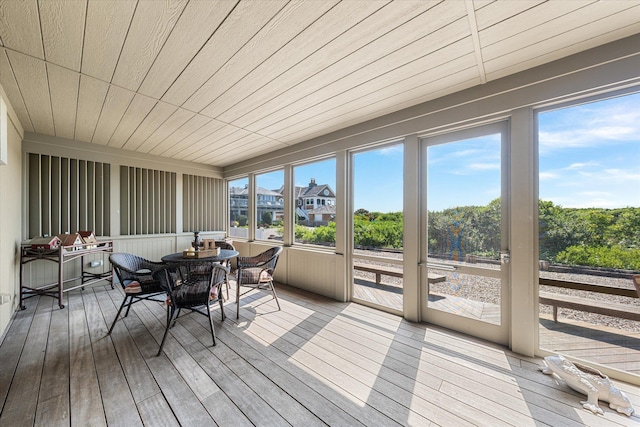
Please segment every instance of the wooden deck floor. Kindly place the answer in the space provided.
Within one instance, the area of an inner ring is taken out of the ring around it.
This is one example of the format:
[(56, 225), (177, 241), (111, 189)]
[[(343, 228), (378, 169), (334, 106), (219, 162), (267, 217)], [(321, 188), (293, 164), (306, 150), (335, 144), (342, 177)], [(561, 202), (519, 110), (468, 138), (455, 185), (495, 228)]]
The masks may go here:
[[(540, 347), (548, 351), (560, 353), (611, 367), (618, 370), (640, 375), (640, 333), (630, 332), (620, 329), (571, 320), (563, 317), (557, 323), (552, 321), (550, 316), (541, 314), (539, 333)], [(433, 298), (429, 303), (430, 307), (454, 313), (482, 321), (499, 324), (500, 318), (499, 306), (470, 300), (463, 300), (463, 303), (458, 302), (456, 297), (432, 293)], [(402, 287), (385, 284), (379, 285), (374, 282), (358, 280), (354, 287), (354, 296), (381, 306), (388, 307), (398, 311), (402, 311)]]
[[(541, 360), (521, 357), (501, 347), (429, 325), (408, 323), (401, 318), (356, 304), (340, 303), (283, 286), (278, 287), (282, 311), (276, 311), (274, 302), (264, 294), (254, 293), (244, 297), (240, 321), (235, 320), (235, 304), (227, 303), (227, 320), (216, 320), (218, 346), (211, 347), (206, 317), (195, 315), (184, 317), (171, 331), (161, 357), (154, 357), (163, 332), (164, 307), (158, 302), (138, 303), (125, 321), (119, 321), (111, 337), (105, 334), (122, 298), (120, 290), (101, 286), (68, 293), (68, 306), (59, 310), (51, 297), (30, 298), (26, 310), (18, 312), (0, 347), (0, 426), (198, 425), (335, 426), (373, 425), (460, 426), (470, 425), (519, 426), (639, 425), (640, 417), (619, 415), (602, 404), (605, 416), (597, 416), (583, 409), (579, 403), (583, 397), (538, 371)], [(640, 409), (640, 388), (618, 383), (636, 405)]]
[[(434, 293), (429, 294), (429, 307), (453, 313), (489, 323), (500, 324), (500, 306), (496, 304), (486, 303), (449, 295)], [(354, 298), (365, 301), (394, 310), (401, 313), (403, 309), (403, 293), (402, 286), (384, 283), (380, 284), (359, 278), (355, 280), (353, 291)]]
[(640, 333), (629, 332), (615, 328), (603, 326), (597, 326), (588, 323), (562, 318), (557, 322), (553, 322), (551, 315), (541, 316), (540, 323), (540, 347), (553, 352), (558, 352), (578, 358), (606, 365), (612, 368), (640, 375)]

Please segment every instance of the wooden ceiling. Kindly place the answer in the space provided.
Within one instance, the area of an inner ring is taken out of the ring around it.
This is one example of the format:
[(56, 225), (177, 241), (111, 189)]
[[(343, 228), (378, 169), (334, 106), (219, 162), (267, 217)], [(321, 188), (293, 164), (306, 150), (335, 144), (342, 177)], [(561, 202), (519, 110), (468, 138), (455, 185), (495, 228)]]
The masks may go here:
[(506, 1), (472, 0), (463, 1), (311, 0), (134, 1), (2, 0), (0, 4), (0, 81), (25, 131), (222, 167), (313, 138), (329, 132), (499, 78), (640, 32), (640, 1)]

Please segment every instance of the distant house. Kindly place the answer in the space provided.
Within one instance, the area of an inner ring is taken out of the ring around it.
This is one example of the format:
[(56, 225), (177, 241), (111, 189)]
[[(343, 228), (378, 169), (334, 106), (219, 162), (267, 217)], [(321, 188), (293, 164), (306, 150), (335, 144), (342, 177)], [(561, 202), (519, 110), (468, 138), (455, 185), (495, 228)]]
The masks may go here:
[(316, 222), (326, 222), (335, 220), (335, 205), (336, 195), (329, 185), (325, 184), (316, 184), (315, 178), (311, 178), (309, 185), (306, 187), (294, 187), (294, 200), (296, 200), (296, 212), (299, 218), (304, 220)]
[[(258, 186), (257, 191), (257, 218), (260, 221), (265, 213), (270, 213), (273, 221), (283, 220), (284, 210), (284, 199), (281, 192), (269, 190)], [(248, 186), (243, 187), (233, 187), (229, 188), (230, 205), (229, 209), (231, 222), (237, 221), (240, 216), (248, 217), (248, 196), (249, 198)]]
[[(312, 177), (307, 187), (294, 187), (294, 198), (296, 205), (296, 214), (301, 220), (313, 222), (327, 222), (335, 220), (335, 206), (336, 194), (328, 184), (316, 184), (316, 180)], [(257, 217), (259, 222), (262, 218), (264, 213), (271, 213), (273, 221), (283, 220), (284, 206), (283, 188), (273, 190), (257, 187)], [(248, 186), (243, 187), (230, 187), (229, 191), (230, 201), (230, 222), (237, 221), (240, 216), (248, 216)]]

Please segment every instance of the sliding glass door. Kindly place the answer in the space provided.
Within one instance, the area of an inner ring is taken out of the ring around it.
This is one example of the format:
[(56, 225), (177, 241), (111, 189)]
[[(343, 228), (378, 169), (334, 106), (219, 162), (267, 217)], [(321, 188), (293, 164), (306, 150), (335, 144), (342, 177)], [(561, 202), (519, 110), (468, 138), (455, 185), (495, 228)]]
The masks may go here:
[(508, 342), (507, 304), (509, 255), (508, 248), (508, 225), (506, 165), (508, 142), (505, 124), (495, 124), (472, 129), (428, 138), (423, 141), (423, 175), (424, 255), (422, 261), (423, 282), (427, 290), (423, 305), (424, 320), (500, 342)]

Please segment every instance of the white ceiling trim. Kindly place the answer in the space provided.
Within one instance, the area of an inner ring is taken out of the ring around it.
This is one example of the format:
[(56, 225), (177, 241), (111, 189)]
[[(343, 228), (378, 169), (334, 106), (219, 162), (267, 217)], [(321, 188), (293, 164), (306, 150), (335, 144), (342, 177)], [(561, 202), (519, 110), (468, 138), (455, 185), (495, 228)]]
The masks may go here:
[(480, 82), (483, 84), (487, 82), (487, 79), (484, 67), (484, 61), (483, 61), (481, 48), (475, 11), (473, 0), (465, 0), (470, 29), (474, 47), (478, 70), (480, 78)]

